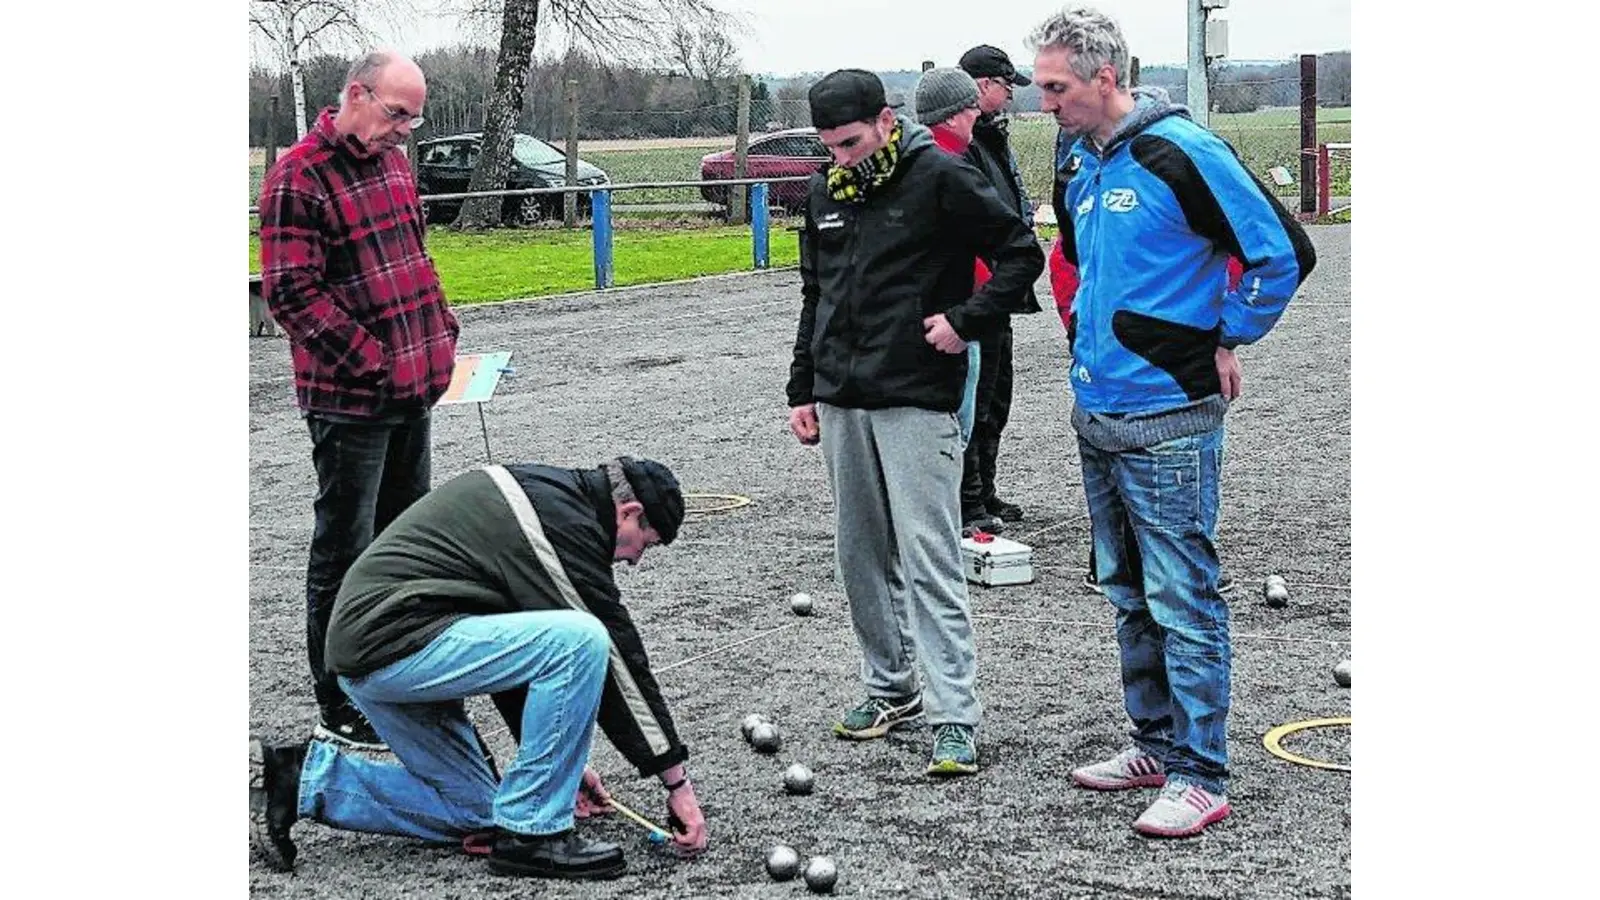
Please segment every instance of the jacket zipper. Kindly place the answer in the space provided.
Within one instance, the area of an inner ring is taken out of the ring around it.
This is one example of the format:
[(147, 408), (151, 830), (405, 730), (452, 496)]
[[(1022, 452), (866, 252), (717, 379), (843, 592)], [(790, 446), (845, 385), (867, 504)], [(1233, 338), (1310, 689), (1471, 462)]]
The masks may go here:
[[(1105, 161), (1103, 156), (1097, 160), (1095, 173), (1091, 188), (1092, 213), (1096, 218), (1089, 258), (1096, 259), (1097, 269), (1100, 265), (1099, 260), (1098, 247), (1101, 241), (1101, 232), (1104, 221), (1104, 210), (1100, 208), (1101, 181)], [(1087, 358), (1099, 365), (1099, 317), (1096, 315), (1088, 319), (1086, 330), (1090, 341)], [(1087, 296), (1094, 311), (1098, 312), (1099, 297), (1091, 292)], [(1081, 363), (1086, 371), (1090, 371), (1090, 367)], [(1091, 371), (1089, 385), (1093, 385)], [(1096, 287), (1100, 284), (1097, 274)]]

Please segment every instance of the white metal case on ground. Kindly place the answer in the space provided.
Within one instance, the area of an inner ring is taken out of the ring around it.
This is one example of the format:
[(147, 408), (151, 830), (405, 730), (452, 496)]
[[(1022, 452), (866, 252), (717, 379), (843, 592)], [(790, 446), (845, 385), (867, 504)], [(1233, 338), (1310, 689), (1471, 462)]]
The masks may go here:
[(1034, 579), (1030, 546), (1001, 537), (980, 533), (972, 537), (963, 537), (962, 542), (965, 575), (968, 581), (985, 586), (999, 586), (1031, 583)]

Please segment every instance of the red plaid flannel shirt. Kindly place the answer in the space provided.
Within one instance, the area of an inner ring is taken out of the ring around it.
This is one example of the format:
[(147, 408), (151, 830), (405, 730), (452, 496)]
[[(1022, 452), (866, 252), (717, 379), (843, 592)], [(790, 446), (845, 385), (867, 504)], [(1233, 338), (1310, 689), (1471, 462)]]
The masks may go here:
[(333, 129), (333, 109), (321, 113), (313, 129), (280, 157), (264, 180), (260, 204), (261, 284), (268, 309), (290, 338), (298, 405), (304, 410), (362, 417), (377, 417), (429, 408), (444, 394), (452, 374), (459, 326), (442, 293), (436, 270), (424, 247), (425, 230), (419, 197), (404, 153), (397, 148), (371, 156), (352, 138), (343, 138)]

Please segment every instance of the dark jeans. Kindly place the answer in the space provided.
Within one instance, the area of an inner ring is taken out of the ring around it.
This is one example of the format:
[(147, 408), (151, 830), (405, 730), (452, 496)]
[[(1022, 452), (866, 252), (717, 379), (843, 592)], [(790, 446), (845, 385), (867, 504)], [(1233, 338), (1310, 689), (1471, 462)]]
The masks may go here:
[(964, 516), (982, 512), (986, 504), (996, 497), (995, 476), (1001, 435), (1009, 420), (1013, 394), (1013, 331), (1008, 317), (1003, 326), (981, 339), (980, 370), (978, 378), (973, 433), (966, 449), (961, 487), (961, 505)]
[(336, 597), (348, 568), (375, 538), (404, 510), (429, 490), (431, 479), (430, 417), (426, 414), (400, 423), (373, 423), (333, 420), (312, 414), (306, 417), (313, 445), (313, 461), (318, 481), (318, 493), (314, 503), (315, 524), (310, 549), (306, 588), (308, 657), (317, 701), (324, 710), (346, 700), (334, 676), (323, 669), (326, 633)]
[(1133, 741), (1146, 752), (1164, 761), (1167, 775), (1183, 777), (1213, 793), (1226, 793), (1228, 774), (1226, 721), (1230, 706), (1231, 654), (1228, 606), (1216, 589), (1220, 566), (1214, 543), (1224, 431), (1220, 426), (1213, 431), (1167, 441), (1148, 448), (1119, 452), (1101, 451), (1079, 438), (1085, 495), (1090, 514), (1097, 580), (1115, 610), (1125, 708), (1134, 726)]

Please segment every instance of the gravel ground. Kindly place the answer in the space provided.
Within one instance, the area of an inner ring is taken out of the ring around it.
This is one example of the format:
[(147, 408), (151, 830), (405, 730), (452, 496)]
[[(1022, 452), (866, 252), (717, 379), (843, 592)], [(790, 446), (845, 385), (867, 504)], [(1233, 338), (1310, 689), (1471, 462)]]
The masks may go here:
[[(1072, 437), (1061, 325), (1051, 312), (1016, 320), (1016, 398), (999, 465), (1002, 493), (1025, 506), (1028, 518), (1010, 534), (1033, 546), (1038, 579), (1031, 585), (972, 590), (982, 692), (984, 771), (975, 778), (935, 784), (921, 775), (930, 736), (925, 728), (862, 745), (835, 741), (826, 729), (857, 698), (858, 654), (832, 570), (831, 509), (820, 453), (787, 435), (783, 392), (800, 286), (793, 270), (461, 310), (464, 350), (511, 349), (515, 370), (484, 410), (494, 458), (586, 466), (623, 451), (667, 460), (692, 493), (746, 495), (753, 503), (734, 511), (693, 515), (677, 543), (618, 575), (692, 755), (691, 764), (712, 832), (711, 851), (689, 863), (660, 855), (637, 828), (613, 817), (581, 827), (626, 847), (630, 870), (619, 880), (582, 886), (498, 878), (464, 855), (395, 838), (347, 834), (306, 822), (295, 827), (301, 858), (294, 876), (250, 864), (251, 894), (316, 897), (481, 897), (538, 894), (579, 897), (786, 897), (806, 893), (802, 882), (772, 883), (761, 868), (767, 848), (778, 841), (838, 861), (838, 895), (932, 897), (1347, 897), (1350, 890), (1350, 775), (1285, 763), (1262, 748), (1262, 735), (1280, 723), (1350, 714), (1349, 692), (1335, 687), (1331, 668), (1350, 653), (1350, 227), (1312, 228), (1320, 264), (1275, 331), (1243, 354), (1245, 394), (1230, 414), (1219, 543), (1240, 588), (1231, 596), (1235, 660), (1230, 740), (1233, 816), (1197, 840), (1146, 841), (1128, 828), (1153, 792), (1101, 794), (1071, 788), (1067, 770), (1123, 747), (1126, 732), (1108, 604), (1082, 587), (1087, 522)], [(281, 339), (251, 339), (251, 730), (279, 740), (306, 735), (315, 718), (303, 648), (303, 571), (314, 482), (307, 437), (293, 405), (288, 352)], [(435, 482), (485, 462), (477, 411), (449, 406), (435, 415)], [(600, 739), (593, 761), (619, 799), (658, 821), (666, 816), (661, 793)], [(1349, 762), (1349, 729), (1301, 731), (1284, 748), (1312, 758)], [(753, 754), (737, 731), (740, 718), (756, 710), (776, 719), (785, 741), (776, 757)], [(793, 760), (815, 769), (818, 789), (810, 797), (786, 797), (779, 774)], [(1267, 573), (1285, 575), (1293, 593), (1288, 609), (1267, 609), (1259, 594)], [(503, 761), (512, 751), (491, 707), (473, 702), (477, 719)], [(787, 598), (802, 589), (818, 598), (813, 618), (791, 617)]]

